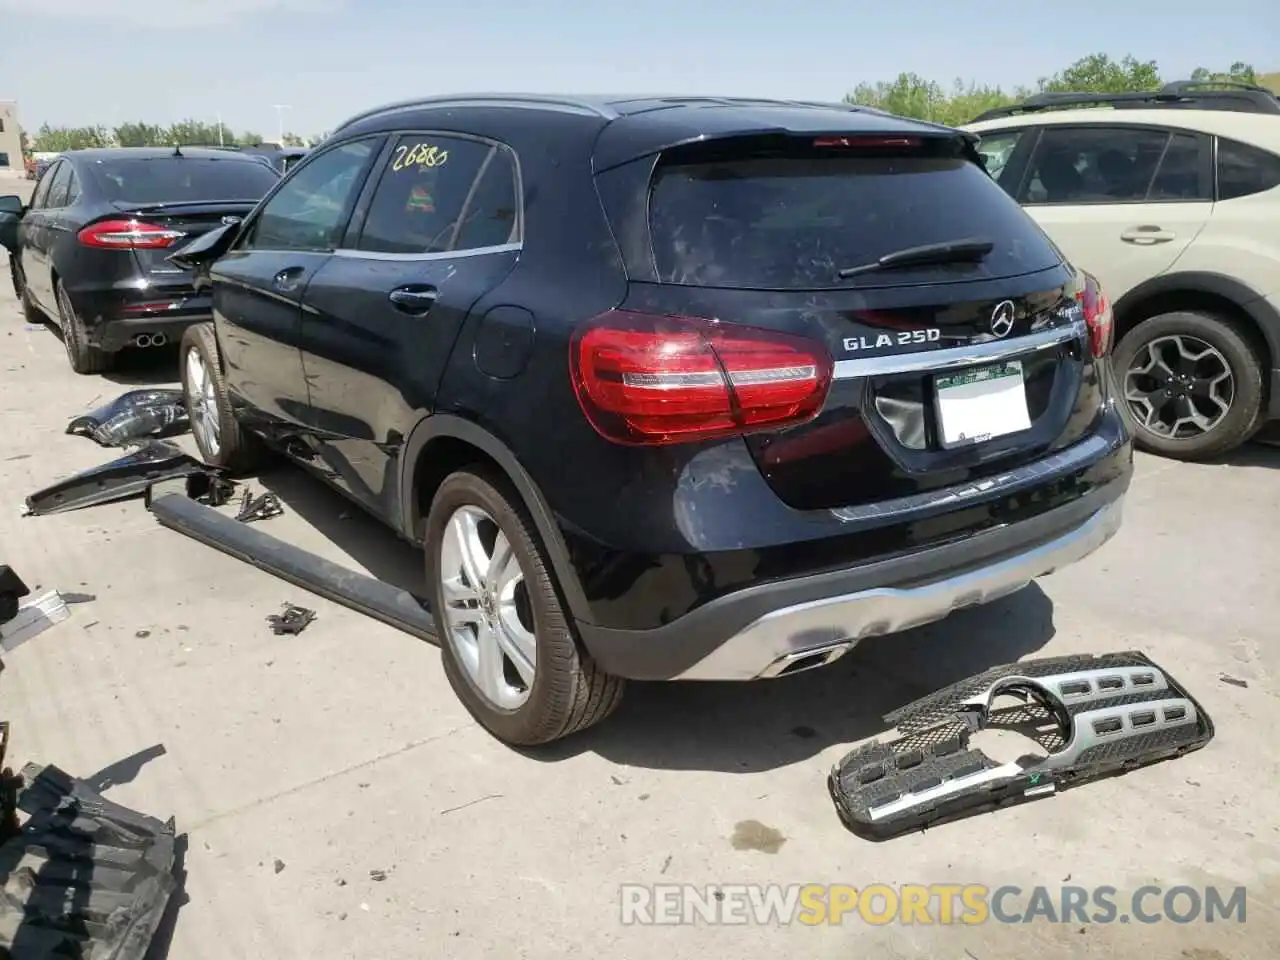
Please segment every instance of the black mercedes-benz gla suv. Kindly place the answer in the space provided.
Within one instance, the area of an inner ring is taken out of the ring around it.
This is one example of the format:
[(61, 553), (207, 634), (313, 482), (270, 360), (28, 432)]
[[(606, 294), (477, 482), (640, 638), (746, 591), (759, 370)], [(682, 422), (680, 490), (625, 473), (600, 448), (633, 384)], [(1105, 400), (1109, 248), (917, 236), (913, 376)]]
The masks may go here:
[(625, 679), (771, 679), (832, 662), (866, 636), (901, 630), (1002, 595), (1092, 552), (1117, 531), (1133, 458), (1108, 371), (1112, 312), (1093, 278), (1073, 267), (983, 169), (970, 134), (852, 106), (723, 98), (582, 98), (485, 94), (416, 100), (353, 117), (287, 175), (242, 223), (208, 234), (174, 255), (211, 282), (215, 321), (189, 330), (182, 344), (183, 379), (202, 455), (214, 464), (250, 471), (264, 445), (287, 453), (424, 548), (432, 608), (451, 685), (482, 724), (511, 744), (545, 743), (601, 720), (618, 704)]

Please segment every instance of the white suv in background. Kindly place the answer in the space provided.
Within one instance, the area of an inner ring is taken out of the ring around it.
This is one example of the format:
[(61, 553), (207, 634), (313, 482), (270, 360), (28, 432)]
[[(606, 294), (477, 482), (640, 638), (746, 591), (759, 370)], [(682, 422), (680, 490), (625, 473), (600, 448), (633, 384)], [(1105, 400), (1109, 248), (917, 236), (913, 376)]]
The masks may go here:
[(992, 177), (1026, 209), (1072, 262), (1098, 277), (1115, 310), (1115, 369), (1140, 448), (1174, 458), (1196, 460), (1220, 456), (1251, 437), (1267, 420), (1280, 420), (1280, 99), (1259, 87), (1177, 83), (1155, 93), (1109, 95), (1049, 94), (983, 115), (963, 128), (981, 136), (980, 149)]

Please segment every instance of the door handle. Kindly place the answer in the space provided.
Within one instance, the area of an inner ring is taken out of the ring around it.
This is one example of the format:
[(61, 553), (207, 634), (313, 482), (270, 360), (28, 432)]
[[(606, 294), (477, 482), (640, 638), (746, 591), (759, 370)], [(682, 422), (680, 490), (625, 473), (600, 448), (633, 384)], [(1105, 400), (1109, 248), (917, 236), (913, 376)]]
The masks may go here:
[(1176, 233), (1165, 230), (1157, 225), (1143, 225), (1126, 229), (1120, 234), (1122, 241), (1142, 245), (1151, 245), (1176, 240)]
[(392, 291), (389, 295), (389, 300), (400, 311), (413, 316), (422, 316), (429, 312), (437, 299), (437, 290), (432, 287), (402, 287)]
[(298, 288), (304, 268), (300, 267), (291, 267), (280, 271), (274, 277), (272, 283), (275, 290), (282, 292), (292, 292)]

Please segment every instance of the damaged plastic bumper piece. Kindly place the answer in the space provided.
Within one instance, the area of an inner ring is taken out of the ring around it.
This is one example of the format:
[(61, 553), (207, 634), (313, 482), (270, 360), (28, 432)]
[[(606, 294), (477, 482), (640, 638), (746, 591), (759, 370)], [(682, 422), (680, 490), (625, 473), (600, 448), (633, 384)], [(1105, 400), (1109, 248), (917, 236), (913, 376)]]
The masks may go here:
[(130, 391), (118, 397), (112, 402), (71, 420), (66, 429), (67, 434), (85, 436), (106, 447), (117, 447), (140, 441), (147, 437), (173, 436), (188, 431), (190, 424), (182, 391), (168, 389)]
[(6, 877), (4, 896), (0, 901), (0, 956), (34, 960), (78, 957), (84, 960), (143, 960), (177, 886), (173, 873), (177, 853), (174, 821), (162, 822), (109, 801), (87, 784), (52, 766), (28, 765), (21, 773), (26, 785), (18, 795), (18, 807), (30, 816), (20, 832), (0, 845), (0, 872)]
[(143, 448), (102, 465), (76, 474), (28, 496), (26, 500), (27, 515), (40, 516), (54, 514), (144, 494), (152, 484), (165, 480), (186, 478), (199, 473), (212, 473), (214, 469), (191, 457), (173, 443), (152, 440)]
[[(853, 832), (868, 839), (882, 840), (1003, 806), (1029, 801), (1073, 786), (1185, 754), (1205, 746), (1214, 736), (1213, 723), (1197, 702), (1163, 670), (1138, 651), (1038, 659), (997, 667), (933, 693), (884, 717), (900, 736), (894, 740), (869, 742), (846, 755), (831, 771), (827, 784), (842, 821)], [(974, 732), (1000, 728), (1028, 733), (1049, 755), (1032, 754), (1000, 764), (969, 744)], [(999, 709), (996, 700), (1011, 697), (1016, 705)]]

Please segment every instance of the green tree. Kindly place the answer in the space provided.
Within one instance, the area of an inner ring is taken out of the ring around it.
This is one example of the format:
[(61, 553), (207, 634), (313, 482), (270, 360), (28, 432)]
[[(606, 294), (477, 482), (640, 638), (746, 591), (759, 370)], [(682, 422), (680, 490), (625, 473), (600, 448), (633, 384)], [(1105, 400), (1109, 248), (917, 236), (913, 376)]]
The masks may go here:
[(251, 131), (246, 131), (237, 137), (236, 142), (241, 146), (255, 146), (262, 143), (262, 138), (261, 134)]
[(236, 144), (236, 136), (225, 124), (212, 124), (192, 119), (187, 119), (174, 124), (167, 130), (167, 143), (179, 145), (217, 146), (221, 144), (231, 146)]
[(1084, 57), (1060, 72), (1039, 81), (1040, 90), (1048, 92), (1072, 92), (1117, 93), (1158, 89), (1162, 84), (1156, 61), (1140, 61), (1130, 55), (1118, 61), (1112, 59), (1106, 54), (1099, 53)]
[(1190, 79), (1201, 82), (1231, 82), (1255, 85), (1259, 84), (1259, 78), (1253, 66), (1243, 62), (1237, 61), (1225, 72), (1216, 72), (1204, 67), (1199, 67), (1194, 70)]
[[(950, 90), (915, 73), (903, 72), (894, 81), (860, 84), (844, 101), (876, 108), (900, 115), (954, 126), (969, 122), (985, 111), (1014, 103), (1035, 92), (1025, 88), (1009, 90), (957, 80)], [(1116, 60), (1105, 54), (1099, 53), (1082, 58), (1061, 71), (1038, 81), (1037, 90), (1043, 92), (1115, 93), (1156, 90), (1164, 84), (1155, 61), (1142, 61), (1130, 55)], [(1259, 79), (1252, 65), (1237, 61), (1225, 72), (1215, 72), (1203, 67), (1196, 70), (1191, 79), (1209, 82), (1224, 81), (1255, 83)]]
[(128, 122), (116, 127), (114, 131), (116, 141), (119, 146), (126, 147), (140, 147), (161, 146), (169, 142), (168, 131), (163, 126), (141, 122)]
[(103, 126), (67, 127), (54, 127), (45, 122), (34, 137), (34, 150), (41, 152), (58, 152), (108, 146), (112, 143), (111, 133)]
[(303, 138), (296, 134), (291, 132), (286, 132), (283, 137), (282, 146), (297, 147), (305, 146), (305, 142)]

